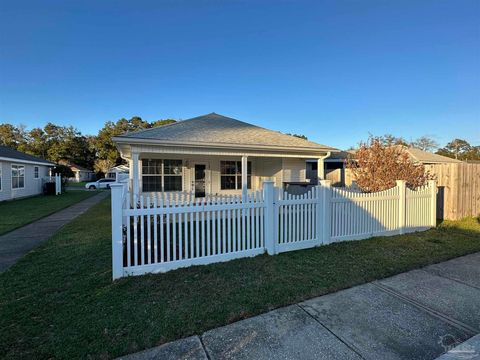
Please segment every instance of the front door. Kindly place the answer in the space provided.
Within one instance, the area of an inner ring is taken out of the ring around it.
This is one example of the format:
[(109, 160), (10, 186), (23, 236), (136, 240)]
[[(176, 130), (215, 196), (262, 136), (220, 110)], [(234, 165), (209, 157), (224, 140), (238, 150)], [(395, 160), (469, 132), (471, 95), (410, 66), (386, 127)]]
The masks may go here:
[(204, 164), (195, 164), (194, 179), (194, 188), (195, 196), (196, 198), (201, 197), (205, 197), (206, 181), (206, 165)]

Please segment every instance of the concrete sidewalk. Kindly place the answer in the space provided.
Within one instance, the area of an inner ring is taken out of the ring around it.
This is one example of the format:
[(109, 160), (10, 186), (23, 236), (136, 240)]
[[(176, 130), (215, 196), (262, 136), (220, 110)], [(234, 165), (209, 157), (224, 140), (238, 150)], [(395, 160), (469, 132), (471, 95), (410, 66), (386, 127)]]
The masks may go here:
[[(200, 336), (193, 336), (138, 353), (122, 357), (129, 360), (142, 359), (435, 359), (476, 334), (480, 333), (480, 252), (381, 280), (333, 293), (205, 332)], [(470, 359), (480, 358), (480, 342), (472, 340), (468, 347)]]
[(102, 192), (39, 220), (0, 236), (0, 272), (4, 271), (17, 262), (21, 257), (44, 241), (50, 237), (63, 226), (89, 209), (107, 196), (110, 192)]

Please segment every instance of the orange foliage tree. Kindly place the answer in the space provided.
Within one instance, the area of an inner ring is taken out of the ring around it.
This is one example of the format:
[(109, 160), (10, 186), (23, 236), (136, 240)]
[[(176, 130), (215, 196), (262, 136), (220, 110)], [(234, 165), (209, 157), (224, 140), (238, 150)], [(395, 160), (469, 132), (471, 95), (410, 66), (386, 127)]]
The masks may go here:
[(375, 192), (393, 188), (396, 184), (396, 180), (405, 180), (408, 187), (413, 189), (425, 185), (428, 180), (433, 179), (433, 176), (427, 172), (422, 164), (417, 164), (412, 162), (409, 157), (403, 146), (395, 145), (383, 145), (379, 138), (371, 137), (366, 143), (362, 143), (360, 147), (356, 152), (354, 156), (347, 160), (347, 168), (351, 170), (354, 177), (360, 189), (364, 192)]

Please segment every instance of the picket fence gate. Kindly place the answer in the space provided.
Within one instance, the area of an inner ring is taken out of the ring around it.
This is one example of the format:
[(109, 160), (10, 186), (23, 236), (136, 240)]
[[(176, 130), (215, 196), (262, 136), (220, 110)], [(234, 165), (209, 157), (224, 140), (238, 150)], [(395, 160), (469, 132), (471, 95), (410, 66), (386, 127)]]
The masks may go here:
[(171, 197), (159, 196), (140, 196), (133, 201), (126, 184), (112, 184), (112, 267), (113, 279), (131, 275), (164, 272), (182, 267), (206, 264), (259, 255), (266, 252), (270, 255), (328, 244), (333, 242), (365, 239), (374, 236), (392, 235), (427, 229), (436, 225), (436, 186), (434, 181), (429, 181), (428, 185), (414, 190), (408, 189), (404, 181), (397, 181), (395, 188), (375, 193), (364, 193), (351, 189), (331, 187), (330, 181), (324, 180), (303, 195), (291, 195), (274, 186), (272, 181), (264, 181), (263, 190), (249, 193), (244, 200), (241, 196), (211, 196), (199, 199), (184, 194)]

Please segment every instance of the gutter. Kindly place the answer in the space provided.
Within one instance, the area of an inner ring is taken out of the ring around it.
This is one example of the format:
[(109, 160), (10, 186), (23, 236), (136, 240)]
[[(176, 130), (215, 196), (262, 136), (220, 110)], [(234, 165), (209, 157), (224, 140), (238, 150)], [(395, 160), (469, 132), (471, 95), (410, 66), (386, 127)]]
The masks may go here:
[(146, 139), (123, 137), (113, 137), (112, 139), (115, 143), (122, 144), (144, 144), (149, 145), (151, 144), (159, 146), (197, 147), (210, 148), (226, 148), (230, 149), (232, 148), (258, 150), (277, 150), (293, 152), (292, 151), (311, 151), (326, 152), (329, 154), (336, 149), (330, 147), (326, 148), (305, 147), (297, 148), (279, 146), (239, 144), (219, 143), (185, 142), (181, 143), (169, 140), (151, 139)]

